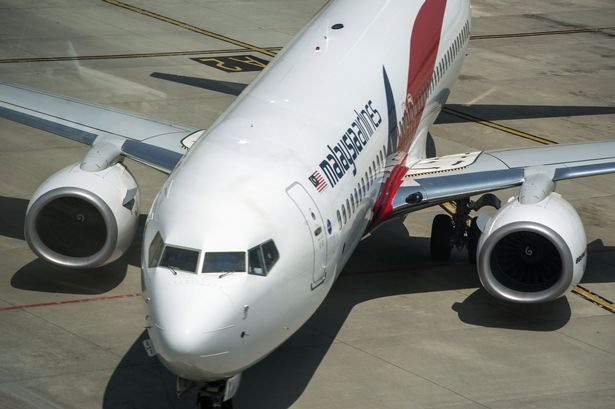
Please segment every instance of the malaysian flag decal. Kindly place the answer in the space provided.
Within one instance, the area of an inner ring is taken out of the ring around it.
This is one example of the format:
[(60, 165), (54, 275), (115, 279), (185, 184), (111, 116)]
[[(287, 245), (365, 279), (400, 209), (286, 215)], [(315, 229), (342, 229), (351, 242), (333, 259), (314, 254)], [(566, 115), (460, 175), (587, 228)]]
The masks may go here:
[(327, 183), (321, 174), (317, 171), (315, 171), (309, 178), (310, 181), (317, 190), (319, 192), (321, 192), (327, 188)]

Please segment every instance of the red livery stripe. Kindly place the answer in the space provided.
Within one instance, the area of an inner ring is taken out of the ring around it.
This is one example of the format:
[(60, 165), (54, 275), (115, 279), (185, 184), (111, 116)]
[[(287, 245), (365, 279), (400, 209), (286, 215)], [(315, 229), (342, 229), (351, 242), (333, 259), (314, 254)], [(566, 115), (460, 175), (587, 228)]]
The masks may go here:
[(405, 162), (407, 154), (416, 135), (416, 132), (422, 116), (427, 96), (427, 91), (435, 65), (439, 46), (447, 0), (426, 0), (419, 11), (414, 22), (410, 42), (410, 52), (406, 98), (403, 102), (404, 111), (399, 126), (399, 141), (396, 151), (403, 154), (401, 160), (396, 164), (385, 182), (381, 193), (374, 207), (374, 218), (371, 224), (370, 229), (386, 220), (390, 217), (392, 210), (392, 201), (402, 182), (407, 169)]

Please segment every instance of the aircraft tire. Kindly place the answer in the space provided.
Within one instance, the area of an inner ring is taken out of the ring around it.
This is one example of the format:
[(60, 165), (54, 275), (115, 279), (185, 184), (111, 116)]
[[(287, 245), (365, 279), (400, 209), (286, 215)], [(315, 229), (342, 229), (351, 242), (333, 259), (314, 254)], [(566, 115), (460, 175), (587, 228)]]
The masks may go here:
[(439, 261), (447, 261), (450, 259), (451, 251), (451, 239), (453, 232), (453, 224), (451, 216), (439, 214), (434, 217), (432, 225), (430, 245), (430, 252), (432, 260)]

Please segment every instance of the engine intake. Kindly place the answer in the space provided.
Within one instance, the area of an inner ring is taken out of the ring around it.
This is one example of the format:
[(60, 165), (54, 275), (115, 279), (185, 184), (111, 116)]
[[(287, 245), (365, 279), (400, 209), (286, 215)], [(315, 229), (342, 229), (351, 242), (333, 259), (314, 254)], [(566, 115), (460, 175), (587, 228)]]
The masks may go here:
[(515, 200), (506, 205), (492, 218), (479, 242), (478, 259), (479, 276), (484, 287), (496, 297), (511, 301), (528, 303), (543, 302), (558, 298), (580, 281), (585, 269), (585, 251), (586, 243), (584, 230), (579, 217), (570, 204), (557, 194), (553, 193), (537, 204), (522, 204)]
[(118, 258), (128, 248), (136, 230), (138, 218), (138, 194), (135, 180), (121, 164), (117, 164), (112, 167), (99, 172), (89, 172), (81, 170), (78, 165), (72, 165), (53, 175), (39, 187), (33, 196), (27, 211), (25, 226), (25, 237), (32, 250), (40, 257), (54, 264), (74, 268), (92, 268), (106, 264)]

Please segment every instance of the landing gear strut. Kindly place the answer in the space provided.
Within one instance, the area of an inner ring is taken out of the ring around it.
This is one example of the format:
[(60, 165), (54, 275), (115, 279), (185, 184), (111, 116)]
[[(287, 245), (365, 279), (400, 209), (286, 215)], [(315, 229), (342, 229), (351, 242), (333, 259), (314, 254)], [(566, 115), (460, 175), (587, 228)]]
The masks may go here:
[(433, 221), (432, 225), (430, 249), (432, 259), (439, 261), (446, 261), (450, 259), (451, 251), (453, 247), (460, 250), (467, 246), (468, 252), (468, 259), (472, 264), (476, 263), (476, 251), (481, 232), (478, 226), (476, 217), (470, 218), (470, 212), (480, 210), (482, 207), (489, 206), (499, 209), (501, 205), (500, 201), (494, 194), (485, 194), (475, 201), (472, 201), (468, 198), (464, 198), (451, 202), (442, 203), (441, 207), (450, 215), (436, 215)]
[[(197, 405), (200, 409), (233, 409), (232, 398), (238, 390), (241, 379), (241, 372), (229, 378), (216, 381), (206, 382), (198, 392), (196, 401)], [(177, 395), (178, 397), (196, 385), (196, 382), (177, 377)]]
[(200, 409), (232, 409), (233, 407), (231, 398), (225, 401), (224, 399), (225, 381), (218, 382), (206, 383), (197, 394), (197, 404)]

